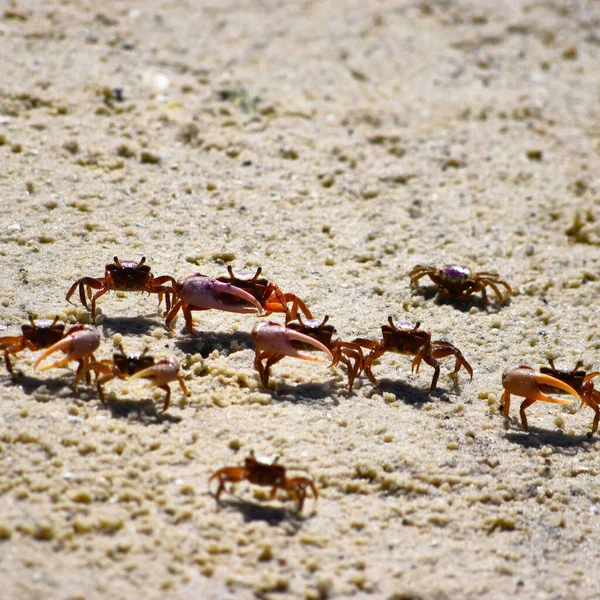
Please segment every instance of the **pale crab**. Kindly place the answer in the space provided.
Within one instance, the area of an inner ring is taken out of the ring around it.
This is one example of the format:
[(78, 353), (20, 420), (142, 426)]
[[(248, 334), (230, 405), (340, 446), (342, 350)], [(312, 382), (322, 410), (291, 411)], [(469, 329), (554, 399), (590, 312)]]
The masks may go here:
[(270, 498), (273, 499), (279, 489), (283, 490), (293, 499), (297, 500), (297, 512), (301, 513), (309, 488), (315, 500), (319, 497), (313, 481), (306, 477), (298, 477), (288, 478), (286, 474), (286, 468), (278, 464), (279, 455), (269, 462), (259, 461), (255, 456), (253, 451), (250, 451), (250, 456), (245, 459), (244, 466), (222, 468), (213, 473), (209, 480), (209, 484), (216, 479), (219, 483), (215, 496), (217, 502), (225, 489), (226, 483), (234, 483), (246, 480), (255, 485), (271, 487)]
[[(487, 272), (475, 272), (469, 266), (453, 264), (448, 264), (441, 268), (430, 266), (417, 265), (408, 273), (413, 287), (422, 277), (427, 276), (436, 284), (440, 297), (446, 298), (457, 301), (464, 301), (476, 292), (481, 292), (481, 300), (484, 306), (488, 304), (486, 287), (490, 287), (493, 291), (499, 304), (505, 303), (512, 293), (512, 288), (508, 283), (501, 279), (497, 273)], [(504, 294), (500, 291), (500, 286), (504, 288)]]

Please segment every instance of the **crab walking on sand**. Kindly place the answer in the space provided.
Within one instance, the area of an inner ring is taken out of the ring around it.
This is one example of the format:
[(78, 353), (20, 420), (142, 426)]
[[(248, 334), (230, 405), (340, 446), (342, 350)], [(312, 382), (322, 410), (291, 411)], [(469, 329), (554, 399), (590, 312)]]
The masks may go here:
[(567, 383), (549, 375), (536, 372), (532, 367), (522, 366), (506, 369), (502, 375), (502, 384), (505, 390), (501, 398), (500, 402), (503, 407), (503, 413), (505, 417), (509, 417), (511, 394), (525, 398), (520, 407), (520, 413), (522, 425), (525, 431), (529, 431), (525, 409), (537, 401), (559, 404), (571, 404), (573, 400), (556, 398), (543, 394), (542, 386), (550, 386), (564, 391), (579, 399), (578, 393)]
[(190, 273), (179, 278), (175, 285), (175, 294), (173, 300), (173, 305), (166, 317), (166, 325), (169, 329), (179, 310), (183, 310), (187, 332), (192, 335), (196, 335), (193, 329), (192, 311), (199, 311), (215, 309), (228, 312), (243, 313), (259, 313), (263, 311), (261, 305), (255, 297), (247, 291), (229, 283), (226, 283), (199, 273)]
[[(155, 277), (151, 272), (151, 267), (145, 263), (145, 256), (139, 261), (120, 260), (115, 255), (113, 263), (105, 264), (105, 274), (103, 278), (84, 277), (74, 282), (67, 293), (66, 298), (68, 302), (78, 287), (81, 303), (88, 309), (86, 294), (91, 298), (91, 318), (95, 323), (96, 311), (96, 301), (110, 290), (125, 292), (142, 292), (155, 293), (159, 295), (159, 307), (164, 294), (167, 312), (170, 307), (170, 296), (174, 291), (175, 279), (170, 276), (163, 276)], [(92, 289), (98, 291), (92, 295)]]
[(331, 352), (324, 344), (310, 336), (299, 332), (277, 323), (269, 321), (257, 322), (252, 331), (252, 335), (256, 348), (256, 352), (254, 365), (259, 374), (262, 385), (268, 389), (270, 368), (275, 364), (287, 356), (312, 361), (323, 361), (321, 357), (303, 353), (298, 349), (313, 348), (323, 351), (332, 361), (333, 357)]

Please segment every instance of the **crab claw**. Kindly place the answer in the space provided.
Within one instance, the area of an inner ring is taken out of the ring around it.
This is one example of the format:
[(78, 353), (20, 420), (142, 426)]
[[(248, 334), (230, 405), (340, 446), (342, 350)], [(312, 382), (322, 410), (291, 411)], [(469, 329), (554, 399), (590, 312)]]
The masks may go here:
[(579, 399), (579, 394), (568, 384), (554, 377), (544, 374), (538, 373), (530, 367), (525, 366), (521, 366), (516, 368), (511, 368), (504, 371), (502, 377), (502, 384), (507, 393), (535, 400), (558, 404), (569, 404), (573, 402), (572, 400), (567, 398), (563, 399), (548, 396), (541, 391), (540, 385), (547, 385), (561, 389)]
[(311, 346), (322, 351), (333, 361), (333, 357), (329, 349), (319, 341), (309, 336), (283, 326), (274, 322), (259, 322), (254, 327), (252, 331), (252, 336), (257, 348), (270, 354), (289, 356), (306, 360), (324, 362), (322, 358), (300, 352), (293, 344), (295, 341), (298, 345), (307, 346)]
[(39, 356), (34, 365), (34, 369), (37, 370), (40, 363), (48, 356), (59, 350), (63, 351), (67, 355), (63, 359), (39, 368), (39, 370), (45, 370), (57, 367), (61, 367), (74, 360), (82, 360), (90, 356), (100, 346), (100, 336), (96, 328), (88, 325), (76, 325), (68, 330), (63, 338), (48, 348)]
[(178, 379), (179, 369), (179, 364), (174, 358), (166, 358), (158, 361), (150, 367), (137, 372), (128, 378), (130, 380), (138, 379), (142, 378), (151, 381), (152, 385), (159, 386), (167, 384)]
[[(258, 312), (262, 312), (262, 307), (255, 297), (248, 292), (234, 285), (222, 282), (199, 273), (186, 274), (177, 281), (179, 289), (178, 298), (191, 306), (201, 309), (214, 309), (239, 313), (253, 313), (255, 307)], [(239, 300), (252, 304), (253, 308), (241, 306)]]

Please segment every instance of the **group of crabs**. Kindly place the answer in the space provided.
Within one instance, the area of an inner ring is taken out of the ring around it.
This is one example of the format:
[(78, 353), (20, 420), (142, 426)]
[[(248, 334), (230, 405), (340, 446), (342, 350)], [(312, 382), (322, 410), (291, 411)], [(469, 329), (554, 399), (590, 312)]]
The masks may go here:
[[(263, 316), (279, 313), (285, 315), (284, 324), (268, 320), (259, 320), (251, 331), (255, 347), (255, 368), (264, 387), (268, 387), (271, 367), (287, 356), (312, 361), (324, 360), (305, 351), (316, 350), (323, 352), (334, 366), (342, 363), (346, 368), (350, 393), (357, 377), (364, 372), (373, 384), (379, 383), (372, 371), (374, 361), (389, 351), (412, 356), (412, 372), (418, 372), (422, 361), (434, 369), (430, 392), (436, 389), (440, 371), (439, 359), (451, 356), (455, 358), (454, 374), (464, 367), (472, 379), (473, 370), (458, 348), (446, 341), (432, 340), (431, 333), (420, 328), (420, 323), (394, 323), (391, 315), (383, 326), (381, 340), (358, 338), (346, 342), (335, 336), (336, 329), (328, 322), (329, 318), (315, 319), (304, 301), (294, 294), (284, 292), (274, 283), (261, 276), (260, 267), (253, 273), (235, 273), (229, 265), (227, 275), (213, 278), (200, 273), (190, 273), (176, 279), (169, 275), (154, 277), (144, 257), (139, 262), (115, 259), (106, 265), (104, 278), (83, 277), (74, 282), (66, 294), (67, 302), (78, 291), (81, 302), (90, 311), (92, 322), (96, 320), (97, 300), (109, 291), (130, 292), (145, 292), (158, 295), (159, 307), (164, 297), (166, 306), (166, 325), (170, 330), (179, 310), (184, 313), (186, 333), (195, 336), (191, 312), (212, 309), (238, 313), (257, 313)], [(4, 350), (6, 367), (13, 374), (10, 357), (26, 349), (42, 351), (33, 368), (41, 370), (64, 366), (73, 360), (78, 362), (74, 386), (85, 378), (89, 384), (93, 374), (101, 402), (105, 403), (103, 385), (116, 378), (126, 380), (145, 379), (166, 392), (162, 410), (169, 408), (170, 394), (169, 383), (177, 380), (185, 396), (188, 392), (180, 375), (178, 362), (173, 357), (156, 360), (146, 353), (130, 355), (120, 345), (111, 360), (97, 360), (94, 355), (100, 344), (100, 334), (94, 326), (78, 324), (65, 331), (65, 324), (45, 319), (33, 320), (30, 316), (30, 323), (22, 326), (22, 335), (0, 337), (0, 350)], [(596, 412), (590, 436), (596, 432), (600, 418), (600, 392), (595, 390), (592, 381), (600, 372), (588, 373), (579, 369), (581, 362), (571, 371), (557, 369), (552, 362), (538, 372), (528, 366), (507, 369), (502, 376), (504, 391), (501, 399), (504, 415), (508, 418), (511, 394), (524, 397), (520, 412), (523, 429), (529, 430), (525, 409), (537, 400), (568, 405), (570, 399), (552, 397), (545, 394), (565, 392), (581, 400)], [(436, 285), (440, 297), (460, 302), (467, 300), (473, 293), (481, 293), (481, 304), (488, 305), (487, 287), (491, 289), (498, 304), (506, 303), (512, 293), (511, 286), (496, 273), (476, 272), (463, 265), (447, 265), (441, 268), (417, 265), (408, 273), (413, 287), (426, 275)], [(309, 488), (317, 498), (317, 492), (311, 480), (305, 477), (288, 478), (284, 467), (273, 461), (258, 461), (252, 453), (243, 467), (228, 467), (218, 470), (211, 478), (219, 481), (216, 497), (218, 501), (228, 482), (247, 480), (254, 484), (271, 486), (271, 497), (281, 488), (297, 501), (300, 512)], [(40, 366), (47, 356), (61, 350), (66, 356), (56, 362)]]

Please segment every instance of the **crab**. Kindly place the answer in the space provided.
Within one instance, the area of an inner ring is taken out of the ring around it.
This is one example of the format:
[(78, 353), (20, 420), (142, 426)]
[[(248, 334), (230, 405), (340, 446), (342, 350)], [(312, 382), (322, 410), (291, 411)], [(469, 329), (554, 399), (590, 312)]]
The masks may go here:
[(354, 343), (371, 350), (364, 360), (363, 365), (364, 370), (373, 385), (379, 383), (372, 371), (372, 362), (387, 352), (392, 352), (414, 356), (412, 363), (412, 371), (418, 373), (421, 360), (435, 369), (429, 392), (433, 392), (436, 388), (440, 372), (440, 367), (437, 359), (451, 356), (455, 356), (455, 368), (453, 373), (457, 373), (463, 365), (472, 379), (473, 375), (473, 370), (458, 348), (448, 342), (431, 340), (431, 333), (420, 329), (420, 322), (414, 324), (408, 322), (394, 323), (391, 315), (388, 319), (389, 325), (382, 325), (383, 340), (379, 342), (363, 338), (354, 339)]
[(229, 312), (244, 313), (262, 312), (262, 307), (258, 300), (249, 292), (237, 286), (211, 278), (200, 273), (189, 273), (178, 279), (174, 286), (174, 294), (172, 306), (166, 317), (166, 325), (171, 330), (171, 323), (181, 308), (184, 314), (187, 332), (192, 335), (196, 335), (193, 330), (192, 311), (216, 309)]
[[(600, 392), (596, 391), (591, 380), (600, 375), (600, 372), (587, 373), (586, 371), (580, 369), (583, 364), (583, 361), (578, 361), (574, 368), (570, 371), (563, 370), (555, 368), (553, 360), (549, 359), (550, 367), (540, 367), (540, 373), (557, 378), (571, 386), (578, 394), (581, 399), (581, 407), (586, 404), (595, 411), (595, 415), (591, 432), (588, 434), (591, 436), (597, 431), (600, 420)], [(549, 392), (560, 393), (555, 388), (543, 385), (541, 389), (545, 392)]]
[(270, 368), (275, 364), (287, 356), (313, 361), (323, 361), (320, 357), (300, 352), (299, 349), (310, 347), (323, 351), (333, 361), (335, 360), (333, 354), (326, 345), (314, 337), (272, 321), (261, 321), (256, 324), (251, 332), (256, 348), (254, 367), (258, 371), (262, 385), (268, 389)]
[(113, 353), (113, 359), (92, 362), (87, 365), (86, 371), (93, 371), (96, 375), (96, 383), (99, 396), (103, 404), (106, 404), (102, 386), (113, 379), (131, 380), (141, 378), (150, 380), (154, 386), (158, 387), (166, 392), (163, 407), (163, 412), (169, 408), (171, 392), (168, 383), (177, 380), (184, 395), (188, 395), (188, 391), (179, 373), (179, 363), (173, 358), (165, 358), (155, 362), (154, 357), (148, 355), (146, 350), (140, 354), (127, 355), (120, 345), (117, 352)]
[(572, 386), (556, 377), (543, 373), (538, 373), (532, 367), (522, 365), (518, 367), (506, 369), (502, 375), (502, 384), (505, 390), (501, 398), (500, 402), (503, 407), (503, 413), (505, 417), (509, 418), (511, 393), (525, 398), (520, 407), (521, 422), (524, 430), (529, 431), (528, 423), (525, 410), (536, 401), (540, 401), (557, 404), (572, 404), (572, 399), (561, 399), (548, 396), (542, 391), (549, 388), (556, 390), (557, 388), (566, 392), (579, 399), (579, 395)]
[[(174, 278), (168, 275), (156, 277), (151, 273), (151, 267), (145, 263), (145, 256), (139, 261), (120, 260), (115, 256), (113, 262), (105, 265), (105, 274), (103, 278), (84, 277), (74, 282), (67, 293), (65, 300), (69, 301), (78, 287), (81, 302), (86, 308), (90, 309), (92, 321), (95, 322), (96, 312), (96, 301), (110, 290), (125, 292), (142, 292), (155, 293), (159, 295), (159, 307), (165, 295), (167, 313), (170, 308), (170, 295), (173, 294), (175, 282)], [(91, 308), (87, 302), (88, 298), (91, 298)], [(98, 290), (94, 294), (91, 290)]]
[[(69, 329), (61, 339), (50, 346), (39, 356), (34, 365), (34, 370), (45, 370), (57, 367), (62, 367), (75, 359), (79, 364), (75, 376), (74, 386), (75, 390), (80, 380), (85, 376), (89, 379), (87, 367), (90, 361), (96, 361), (93, 354), (100, 345), (100, 336), (97, 329), (88, 325), (75, 325)], [(44, 359), (59, 350), (67, 354), (63, 359), (50, 364), (39, 367), (40, 364)]]
[(29, 318), (30, 323), (22, 325), (22, 335), (18, 336), (8, 336), (0, 338), (0, 350), (5, 350), (5, 362), (8, 373), (13, 374), (13, 370), (9, 355), (15, 355), (28, 348), (31, 352), (47, 348), (63, 338), (65, 326), (63, 323), (58, 323), (58, 315), (53, 320), (43, 319), (34, 320), (30, 315)]
[[(235, 273), (229, 264), (227, 268), (229, 275), (218, 277), (216, 280), (234, 285), (249, 292), (261, 305), (265, 312), (263, 316), (268, 316), (273, 313), (285, 313), (285, 318), (286, 322), (296, 319), (299, 311), (303, 313), (308, 320), (313, 318), (307, 306), (300, 298), (293, 294), (289, 293), (283, 293), (281, 289), (274, 283), (261, 276), (262, 268), (258, 267), (257, 271), (253, 274), (242, 272)], [(287, 307), (290, 302), (292, 307)]]
[[(422, 277), (428, 276), (438, 287), (440, 297), (448, 298), (458, 301), (463, 301), (476, 292), (481, 292), (482, 302), (484, 306), (488, 304), (488, 299), (486, 290), (488, 286), (492, 289), (497, 299), (498, 303), (502, 304), (506, 302), (512, 293), (512, 288), (508, 283), (501, 279), (497, 273), (485, 272), (475, 272), (467, 266), (463, 265), (448, 264), (441, 268), (430, 266), (416, 265), (409, 273), (411, 285), (415, 286)], [(505, 294), (501, 293), (500, 286), (504, 288)]]
[(214, 497), (218, 502), (227, 482), (235, 483), (246, 480), (260, 486), (271, 486), (270, 499), (274, 498), (278, 489), (286, 491), (291, 498), (297, 500), (297, 512), (301, 513), (309, 488), (316, 502), (318, 495), (316, 488), (312, 480), (306, 477), (287, 478), (286, 473), (286, 468), (278, 464), (279, 455), (269, 462), (262, 462), (256, 459), (254, 452), (250, 450), (250, 456), (245, 459), (244, 467), (228, 467), (222, 468), (213, 473), (209, 480), (209, 486), (212, 481), (217, 479), (219, 484)]
[[(287, 328), (309, 336), (320, 342), (329, 349), (333, 357), (332, 362), (330, 366), (335, 366), (341, 362), (346, 366), (348, 379), (349, 391), (352, 391), (354, 381), (361, 369), (364, 357), (361, 346), (355, 343), (349, 342), (345, 342), (338, 338), (333, 337), (336, 331), (332, 325), (327, 324), (329, 316), (325, 316), (322, 321), (311, 319), (304, 320), (297, 314), (297, 320), (291, 321), (286, 324)], [(300, 346), (297, 342), (292, 344), (298, 348)]]

